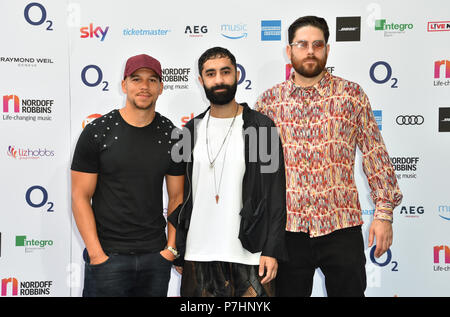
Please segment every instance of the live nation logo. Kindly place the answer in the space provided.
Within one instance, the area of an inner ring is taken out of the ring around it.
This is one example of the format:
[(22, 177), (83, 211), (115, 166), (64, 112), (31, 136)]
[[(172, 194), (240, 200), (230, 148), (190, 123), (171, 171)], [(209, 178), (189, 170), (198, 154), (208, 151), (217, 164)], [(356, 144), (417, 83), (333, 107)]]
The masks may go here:
[(438, 21), (436, 22), (428, 22), (427, 27), (427, 31), (430, 32), (437, 32), (446, 31), (450, 31), (450, 21)]

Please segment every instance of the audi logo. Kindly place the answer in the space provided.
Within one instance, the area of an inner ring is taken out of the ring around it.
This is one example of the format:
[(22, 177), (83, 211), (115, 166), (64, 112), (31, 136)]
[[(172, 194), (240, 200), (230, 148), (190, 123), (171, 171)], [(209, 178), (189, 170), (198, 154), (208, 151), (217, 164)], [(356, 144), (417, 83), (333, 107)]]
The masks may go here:
[(397, 116), (396, 121), (397, 124), (400, 125), (422, 125), (424, 122), (424, 117), (421, 115), (399, 115), (401, 116)]

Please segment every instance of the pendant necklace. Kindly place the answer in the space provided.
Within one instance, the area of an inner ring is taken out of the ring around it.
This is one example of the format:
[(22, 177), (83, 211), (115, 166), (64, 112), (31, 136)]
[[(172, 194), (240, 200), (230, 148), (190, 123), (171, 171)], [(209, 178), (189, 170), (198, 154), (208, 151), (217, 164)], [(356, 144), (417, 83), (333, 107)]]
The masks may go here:
[[(218, 157), (223, 147), (229, 136), (239, 109), (239, 105), (237, 105), (237, 108), (234, 116), (227, 133), (224, 138), (222, 143), (216, 155), (213, 160), (211, 158), (209, 146), (208, 129), (209, 127), (210, 113), (209, 111), (207, 120), (206, 129), (206, 143), (208, 158), (210, 164), (210, 168), (214, 169), (213, 171), (214, 173), (215, 197), (216, 203), (217, 205), (220, 197), (219, 195), (223, 172), (225, 164), (226, 152), (227, 149), (225, 149), (224, 158), (221, 172), (219, 182), (219, 184), (217, 185), (215, 169), (215, 164), (216, 160)], [(227, 141), (227, 145), (228, 147), (228, 143)]]

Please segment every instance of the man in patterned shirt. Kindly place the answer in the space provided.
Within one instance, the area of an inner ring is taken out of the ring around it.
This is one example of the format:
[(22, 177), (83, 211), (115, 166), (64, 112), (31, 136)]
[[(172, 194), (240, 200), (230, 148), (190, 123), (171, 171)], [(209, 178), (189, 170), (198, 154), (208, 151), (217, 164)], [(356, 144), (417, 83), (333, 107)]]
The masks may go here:
[(375, 205), (374, 219), (369, 230), (369, 248), (376, 242), (375, 256), (380, 257), (392, 244), (392, 231), (393, 209), (400, 204), (402, 197), (387, 151), (370, 106), (368, 98), (359, 85), (328, 73), (325, 67), (330, 47), (327, 43), (329, 35), (327, 23), (322, 17), (306, 16), (298, 19), (288, 28), (289, 44), (286, 49), (294, 71), (288, 80), (267, 90), (258, 98), (255, 109), (269, 116), (280, 130), (284, 153), (286, 174), (286, 196), (287, 210), (286, 243), (290, 260), (286, 263), (280, 263), (277, 279), (277, 292), (279, 296), (311, 296), (315, 268), (320, 268), (325, 277), (327, 296), (364, 296), (366, 281), (364, 245), (361, 229), (362, 215), (353, 174), (356, 146), (362, 151), (363, 166), (371, 191), (371, 197)]

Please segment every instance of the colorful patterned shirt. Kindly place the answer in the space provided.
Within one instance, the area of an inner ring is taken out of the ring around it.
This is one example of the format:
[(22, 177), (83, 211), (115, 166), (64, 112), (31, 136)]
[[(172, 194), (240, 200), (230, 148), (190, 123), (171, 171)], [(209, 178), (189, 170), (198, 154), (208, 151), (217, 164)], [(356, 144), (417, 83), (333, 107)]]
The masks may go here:
[(402, 197), (393, 168), (367, 96), (359, 85), (327, 73), (315, 86), (304, 88), (298, 86), (290, 79), (267, 90), (257, 100), (255, 109), (269, 116), (275, 123), (279, 130), (283, 146), (286, 174), (287, 231), (298, 232), (309, 232), (311, 237), (323, 236), (336, 230), (363, 224), (357, 189), (354, 178), (354, 172), (356, 145), (361, 150), (363, 170), (366, 175), (371, 191), (370, 195), (375, 205), (374, 219), (393, 220), (393, 209), (400, 204)]

